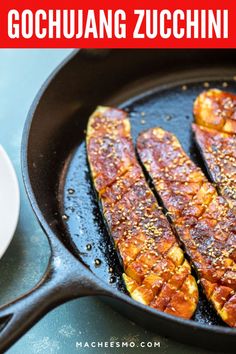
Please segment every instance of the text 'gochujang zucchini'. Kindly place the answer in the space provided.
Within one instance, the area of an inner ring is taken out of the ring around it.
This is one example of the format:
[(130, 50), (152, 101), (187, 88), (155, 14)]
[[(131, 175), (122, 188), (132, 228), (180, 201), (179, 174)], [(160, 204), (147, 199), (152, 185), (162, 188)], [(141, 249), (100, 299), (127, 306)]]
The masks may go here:
[(212, 303), (218, 313), (227, 324), (236, 327), (236, 216), (225, 199), (217, 194), (216, 190), (208, 181), (203, 173), (190, 159), (185, 153), (177, 139), (174, 135), (159, 128), (153, 128), (139, 135), (137, 147), (140, 159), (153, 180), (154, 185), (166, 208), (180, 238), (196, 270), (207, 297)]
[(191, 274), (190, 265), (184, 257), (183, 252), (179, 246), (170, 226), (147, 183), (135, 155), (135, 150), (132, 143), (129, 120), (125, 111), (106, 107), (98, 107), (89, 120), (87, 130), (87, 153), (93, 181), (99, 199), (106, 224), (123, 264), (124, 270), (123, 279), (132, 298), (142, 303), (164, 312), (185, 318), (190, 318), (194, 313), (198, 300), (198, 290), (195, 280)]

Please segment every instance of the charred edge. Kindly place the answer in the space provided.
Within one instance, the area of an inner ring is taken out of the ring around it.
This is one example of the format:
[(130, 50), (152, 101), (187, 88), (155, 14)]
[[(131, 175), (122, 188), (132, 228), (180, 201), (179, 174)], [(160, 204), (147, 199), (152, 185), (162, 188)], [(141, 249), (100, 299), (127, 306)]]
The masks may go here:
[[(122, 258), (119, 252), (118, 248), (116, 248), (114, 240), (112, 236), (110, 228), (109, 228), (103, 213), (103, 209), (102, 204), (99, 197), (99, 194), (96, 189), (92, 175), (92, 173), (88, 157), (88, 154), (86, 154), (86, 161), (88, 168), (89, 174), (88, 172), (88, 177), (90, 184), (92, 188), (92, 192), (94, 201), (99, 211), (100, 217), (101, 215), (100, 220), (107, 232), (109, 236), (109, 240), (108, 240), (112, 246), (114, 252), (117, 256), (119, 262), (119, 266), (121, 269), (120, 273), (119, 271), (119, 276), (121, 284), (122, 290), (125, 294), (129, 295), (124, 281), (122, 275), (123, 272), (124, 274), (124, 267)], [(86, 145), (86, 152), (87, 150), (87, 143)]]
[(165, 206), (163, 202), (156, 189), (152, 179), (145, 167), (140, 158), (137, 149), (137, 147), (135, 147), (135, 151), (137, 160), (142, 170), (144, 177), (149, 188), (150, 188), (154, 195), (156, 199), (158, 204), (162, 209), (163, 214), (165, 215), (170, 223), (172, 223), (172, 221), (168, 214), (166, 216), (166, 214), (168, 211)]
[(205, 176), (212, 185), (216, 188), (217, 192), (218, 195), (222, 196), (222, 194), (218, 185), (214, 179), (210, 169), (204, 156), (204, 153), (200, 145), (197, 140), (196, 134), (194, 132), (192, 133), (194, 145), (195, 146), (198, 159), (200, 162), (200, 167)]

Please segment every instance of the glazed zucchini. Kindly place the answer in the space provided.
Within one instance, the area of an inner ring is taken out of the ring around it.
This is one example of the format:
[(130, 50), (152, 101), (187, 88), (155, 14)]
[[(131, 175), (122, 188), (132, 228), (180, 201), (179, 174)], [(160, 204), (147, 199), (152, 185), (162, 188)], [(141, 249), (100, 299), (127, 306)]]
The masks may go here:
[(159, 310), (184, 318), (190, 318), (194, 313), (198, 300), (198, 290), (195, 280), (191, 274), (191, 268), (178, 244), (170, 226), (147, 183), (137, 160), (131, 138), (130, 123), (126, 113), (120, 110), (107, 107), (98, 107), (89, 119), (86, 138), (88, 159), (93, 181), (101, 206), (104, 218), (109, 232), (114, 242), (123, 264), (124, 272), (123, 277), (128, 291), (133, 299)]
[(205, 91), (198, 96), (194, 103), (193, 111), (195, 118), (197, 124), (209, 128), (217, 130), (221, 132), (230, 133), (236, 133), (236, 95), (216, 89), (209, 89), (211, 90)]
[(195, 116), (196, 124), (193, 125), (193, 130), (197, 144), (203, 158), (212, 180), (217, 186), (219, 191), (227, 200), (230, 206), (236, 206), (236, 152), (235, 148), (236, 144), (236, 137), (234, 133), (236, 133), (236, 95), (215, 89), (213, 89), (202, 93), (197, 98), (194, 103), (193, 111)]
[(216, 185), (219, 190), (220, 194), (226, 198), (228, 202), (231, 207), (236, 207), (236, 135), (232, 134), (222, 133), (218, 131), (210, 129), (193, 124), (193, 130), (195, 137), (196, 142), (212, 180)]
[(138, 153), (142, 162), (152, 179), (154, 185), (168, 213), (169, 217), (174, 224), (177, 233), (198, 274), (199, 279), (206, 294), (220, 316), (229, 326), (236, 327), (236, 216), (224, 198), (218, 195), (216, 190), (208, 181), (202, 172), (190, 159), (185, 153), (177, 139), (174, 135), (159, 128), (154, 128), (143, 133), (138, 137), (137, 147)]

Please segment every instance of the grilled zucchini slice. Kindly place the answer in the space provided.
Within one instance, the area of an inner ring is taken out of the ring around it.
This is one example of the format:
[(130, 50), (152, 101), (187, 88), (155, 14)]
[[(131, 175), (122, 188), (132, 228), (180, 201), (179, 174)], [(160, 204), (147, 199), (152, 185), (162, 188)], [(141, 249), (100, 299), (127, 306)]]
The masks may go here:
[(221, 132), (230, 133), (236, 133), (236, 95), (216, 89), (211, 89), (201, 93), (196, 99), (194, 103), (193, 111), (195, 118), (197, 124), (209, 128), (217, 130)]
[(198, 290), (195, 280), (191, 274), (190, 266), (186, 259), (167, 220), (146, 181), (141, 168), (136, 158), (135, 151), (131, 138), (130, 123), (126, 112), (118, 109), (106, 107), (98, 107), (89, 119), (86, 138), (88, 159), (92, 177), (107, 227), (123, 265), (124, 270), (123, 279), (132, 298), (144, 304), (173, 315), (185, 318), (191, 318), (196, 308), (198, 300)]
[(137, 146), (138, 153), (142, 162), (150, 176), (157, 191), (180, 238), (198, 274), (199, 279), (206, 294), (220, 316), (229, 326), (236, 327), (236, 216), (226, 200), (217, 194), (215, 187), (208, 181), (202, 172), (190, 159), (185, 153), (176, 137), (172, 134), (159, 128), (153, 128), (141, 134), (138, 139)]

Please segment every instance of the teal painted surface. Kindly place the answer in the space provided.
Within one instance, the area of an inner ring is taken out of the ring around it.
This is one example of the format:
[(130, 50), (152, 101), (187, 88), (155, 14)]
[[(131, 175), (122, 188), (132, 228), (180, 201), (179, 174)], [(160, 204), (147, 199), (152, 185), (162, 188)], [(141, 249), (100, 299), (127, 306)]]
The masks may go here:
[[(22, 130), (27, 113), (33, 99), (45, 79), (63, 58), (71, 52), (67, 50), (47, 50), (0, 50), (0, 142), (9, 154), (17, 171), (21, 190), (21, 210), (19, 224), (14, 238), (6, 254), (0, 261), (0, 304), (7, 302), (26, 291), (36, 284), (46, 267), (49, 255), (49, 249), (47, 241), (36, 221), (28, 202), (22, 183), (20, 168), (20, 147)], [(98, 354), (127, 353), (207, 354), (206, 351), (179, 344), (138, 327), (121, 316), (99, 300), (95, 298), (86, 298), (75, 300), (62, 306), (48, 314), (8, 351), (10, 354), (47, 353), (63, 354), (68, 353), (94, 353)], [(107, 348), (76, 348), (76, 342), (105, 341), (112, 340), (138, 343), (144, 341), (161, 341), (161, 348), (152, 349), (130, 348), (117, 349)]]

